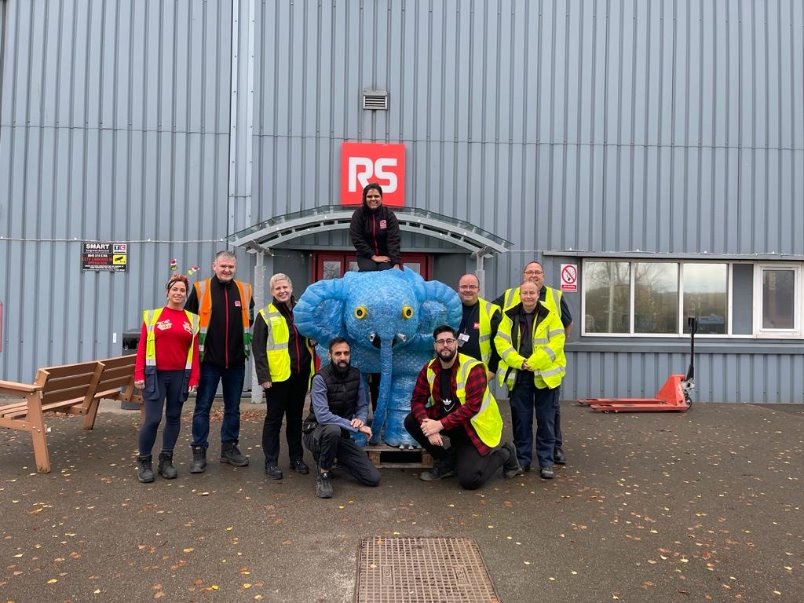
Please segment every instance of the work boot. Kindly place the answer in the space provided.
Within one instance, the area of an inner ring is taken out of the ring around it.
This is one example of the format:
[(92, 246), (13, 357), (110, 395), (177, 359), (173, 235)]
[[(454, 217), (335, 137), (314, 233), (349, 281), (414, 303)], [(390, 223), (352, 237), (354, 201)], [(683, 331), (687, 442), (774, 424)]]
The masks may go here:
[(152, 467), (152, 455), (137, 455), (137, 475), (139, 483), (149, 483), (154, 482), (154, 475)]
[(309, 468), (304, 461), (300, 458), (291, 460), (291, 466), (293, 470), (300, 474), (305, 475), (309, 474)]
[(566, 462), (566, 457), (561, 447), (555, 447), (554, 452), (553, 458), (555, 464), (560, 465), (566, 465), (567, 461)]
[(207, 466), (206, 455), (206, 448), (202, 446), (192, 446), (192, 453), (193, 457), (190, 468), (190, 473), (204, 473)]
[(513, 444), (507, 441), (502, 447), (502, 449), (508, 451), (509, 457), (505, 462), (503, 466), (503, 476), (508, 479), (518, 476), (524, 475), (524, 471), (520, 465), (516, 454), (516, 450)]
[(320, 498), (332, 498), (334, 493), (329, 472), (319, 472), (318, 475), (316, 485), (316, 496)]
[(447, 458), (436, 461), (430, 470), (422, 472), (419, 476), (422, 481), (433, 481), (455, 476), (456, 475), (453, 458)]
[(222, 443), (220, 462), (229, 464), (238, 467), (244, 467), (249, 465), (249, 458), (242, 454), (235, 443)]
[(159, 456), (158, 471), (159, 475), (166, 479), (174, 479), (178, 476), (177, 471), (173, 465), (173, 452), (162, 452)]
[(542, 467), (540, 470), (540, 477), (543, 479), (554, 479), (555, 475), (554, 469), (551, 465), (550, 467)]
[(280, 480), (283, 478), (283, 474), (280, 468), (276, 464), (270, 463), (266, 460), (265, 467), (265, 475), (271, 479), (276, 480)]

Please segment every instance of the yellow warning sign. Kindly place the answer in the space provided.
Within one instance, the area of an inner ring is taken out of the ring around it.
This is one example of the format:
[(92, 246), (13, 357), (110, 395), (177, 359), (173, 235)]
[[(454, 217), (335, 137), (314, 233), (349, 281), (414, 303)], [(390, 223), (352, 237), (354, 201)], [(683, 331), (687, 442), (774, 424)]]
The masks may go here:
[(113, 257), (113, 264), (116, 265), (126, 265), (127, 263), (127, 255), (125, 254), (114, 254)]

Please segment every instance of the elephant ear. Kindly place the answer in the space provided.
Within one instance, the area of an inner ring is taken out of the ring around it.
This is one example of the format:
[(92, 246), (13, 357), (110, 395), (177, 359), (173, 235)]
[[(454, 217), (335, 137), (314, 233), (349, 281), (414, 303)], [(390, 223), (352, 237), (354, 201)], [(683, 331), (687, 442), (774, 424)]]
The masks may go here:
[(431, 339), (433, 330), (439, 325), (446, 324), (455, 328), (459, 327), (462, 315), (461, 301), (456, 292), (445, 284), (438, 281), (424, 281), (422, 285), (424, 296), (420, 309), (420, 320), (418, 334), (427, 341), (428, 346), (432, 345)]
[(316, 282), (307, 287), (294, 308), (294, 322), (299, 331), (303, 336), (314, 339), (321, 345), (326, 346), (333, 337), (342, 336), (346, 332), (343, 320), (343, 312), (346, 292), (341, 279), (329, 279)]

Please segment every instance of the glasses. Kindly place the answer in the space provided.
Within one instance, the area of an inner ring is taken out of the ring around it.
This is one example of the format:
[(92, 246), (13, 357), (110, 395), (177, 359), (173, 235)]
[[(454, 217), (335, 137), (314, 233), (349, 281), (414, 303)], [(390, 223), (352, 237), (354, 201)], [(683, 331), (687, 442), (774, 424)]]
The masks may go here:
[(543, 275), (543, 271), (537, 270), (527, 270), (523, 272), (525, 273), (523, 274), (530, 275)]
[(438, 345), (444, 346), (445, 345), (453, 345), (456, 341), (457, 340), (453, 338), (449, 338), (447, 339), (441, 339), (435, 340), (435, 344)]

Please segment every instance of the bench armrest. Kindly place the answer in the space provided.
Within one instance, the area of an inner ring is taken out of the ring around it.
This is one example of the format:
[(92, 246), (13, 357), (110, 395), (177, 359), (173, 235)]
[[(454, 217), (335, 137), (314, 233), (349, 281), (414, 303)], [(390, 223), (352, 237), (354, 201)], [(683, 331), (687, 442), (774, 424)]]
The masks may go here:
[(34, 385), (0, 380), (0, 391), (4, 391), (18, 393), (32, 393), (42, 389), (41, 385)]

